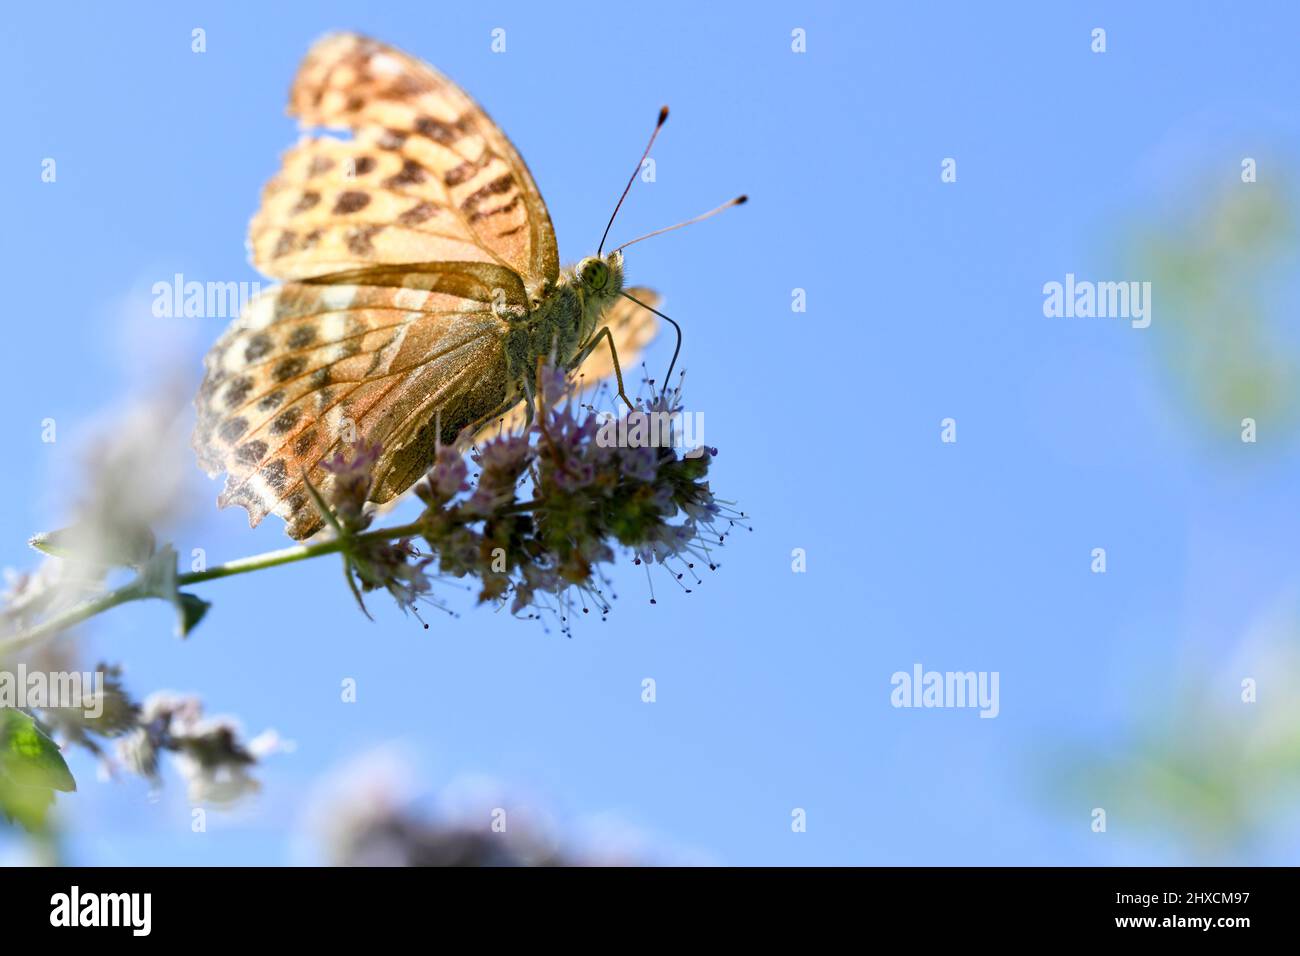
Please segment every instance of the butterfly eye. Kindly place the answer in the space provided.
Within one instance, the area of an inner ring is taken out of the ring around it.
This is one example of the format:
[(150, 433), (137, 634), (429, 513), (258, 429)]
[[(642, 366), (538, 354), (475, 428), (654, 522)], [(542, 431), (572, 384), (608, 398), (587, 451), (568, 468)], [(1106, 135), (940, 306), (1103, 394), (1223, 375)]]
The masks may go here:
[(583, 262), (579, 270), (581, 278), (584, 284), (593, 290), (598, 291), (604, 288), (608, 281), (609, 273), (607, 265), (599, 259), (589, 258)]

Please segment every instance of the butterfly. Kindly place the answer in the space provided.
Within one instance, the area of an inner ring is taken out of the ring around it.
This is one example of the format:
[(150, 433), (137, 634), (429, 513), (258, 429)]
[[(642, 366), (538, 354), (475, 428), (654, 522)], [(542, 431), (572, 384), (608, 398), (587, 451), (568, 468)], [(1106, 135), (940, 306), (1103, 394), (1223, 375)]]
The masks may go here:
[(283, 282), (252, 301), (206, 356), (192, 444), (208, 475), (228, 474), (218, 506), (242, 505), (254, 527), (270, 512), (284, 519), (289, 536), (303, 540), (325, 525), (306, 483), (328, 493), (333, 479), (323, 463), (360, 437), (381, 447), (369, 498), (377, 506), (396, 499), (426, 472), (440, 447), (531, 408), (539, 359), (548, 359), (596, 379), (614, 371), (625, 402), (619, 359), (644, 347), (655, 334), (658, 296), (648, 289), (625, 289), (622, 251), (588, 257), (562, 272), (552, 223), (537, 186), (511, 142), (468, 95), (434, 68), (385, 44), (354, 34), (334, 34), (316, 42), (303, 61), (291, 88), (289, 110), (305, 127), (349, 131), (351, 138), (308, 134), (284, 155), (280, 172), (267, 184), (249, 231), (250, 259), (261, 272)]

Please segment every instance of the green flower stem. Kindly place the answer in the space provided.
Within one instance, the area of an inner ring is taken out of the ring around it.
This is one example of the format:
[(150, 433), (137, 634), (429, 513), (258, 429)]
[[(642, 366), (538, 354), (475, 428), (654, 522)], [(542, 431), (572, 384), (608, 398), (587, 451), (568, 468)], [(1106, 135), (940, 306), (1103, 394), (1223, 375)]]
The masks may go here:
[(417, 536), (422, 534), (424, 525), (418, 521), (405, 525), (371, 531), (356, 535), (349, 539), (336, 538), (312, 544), (295, 546), (235, 560), (200, 571), (177, 575), (177, 585), (181, 586), (255, 571), (308, 559), (322, 555), (341, 552), (349, 543)]
[[(177, 575), (176, 582), (180, 587), (205, 581), (247, 573), (342, 551), (352, 543), (420, 536), (423, 531), (423, 523), (418, 522), (362, 533), (347, 539), (337, 538), (312, 544), (291, 547), (238, 559), (200, 571)], [(137, 580), (78, 604), (43, 621), (28, 630), (0, 640), (0, 656), (28, 647), (116, 606), (151, 596), (142, 589)]]
[(0, 658), (11, 652), (30, 646), (118, 605), (140, 599), (144, 596), (136, 581), (74, 606), (25, 631), (0, 641)]

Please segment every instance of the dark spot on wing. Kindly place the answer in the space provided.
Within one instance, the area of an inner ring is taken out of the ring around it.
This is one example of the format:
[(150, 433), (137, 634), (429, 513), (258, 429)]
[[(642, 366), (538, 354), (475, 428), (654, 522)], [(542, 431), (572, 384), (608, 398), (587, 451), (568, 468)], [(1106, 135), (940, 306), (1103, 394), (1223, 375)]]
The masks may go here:
[(284, 461), (276, 458), (261, 470), (260, 475), (277, 494), (284, 489), (287, 481), (287, 471)]
[(300, 420), (302, 412), (298, 406), (290, 406), (278, 415), (272, 423), (270, 430), (272, 434), (280, 435), (292, 429)]
[(281, 389), (268, 394), (261, 399), (258, 404), (258, 409), (262, 411), (269, 411), (275, 409), (283, 402), (285, 395)]
[(303, 349), (313, 344), (316, 338), (316, 329), (314, 325), (309, 324), (300, 326), (293, 331), (287, 339), (287, 346), (291, 349)]
[(283, 231), (279, 237), (272, 253), (272, 258), (278, 258), (293, 251), (296, 245), (296, 235), (291, 231)]
[(444, 173), (444, 183), (448, 186), (457, 186), (471, 179), (494, 158), (494, 154), (486, 150), (479, 161), (466, 161)]
[(421, 202), (400, 214), (397, 221), (400, 226), (412, 226), (420, 224), (433, 217), (437, 212), (437, 207), (427, 202)]
[(338, 215), (344, 215), (356, 212), (366, 207), (370, 202), (370, 195), (361, 191), (347, 191), (339, 194), (331, 213)]
[(411, 159), (406, 159), (403, 163), (401, 170), (386, 179), (383, 184), (386, 188), (395, 189), (405, 186), (423, 183), (427, 178), (427, 172), (421, 164)]
[(248, 423), (246, 419), (242, 417), (237, 417), (228, 420), (222, 425), (219, 431), (219, 435), (223, 441), (229, 444), (233, 444), (248, 428)]
[(257, 333), (249, 340), (244, 353), (245, 361), (252, 362), (267, 355), (273, 349), (273, 342), (270, 336), (265, 333)]
[(461, 138), (462, 134), (457, 126), (429, 116), (419, 116), (413, 125), (415, 132), (443, 145), (451, 146)]
[(485, 210), (478, 210), (472, 213), (469, 217), (470, 222), (475, 222), (496, 215), (509, 212), (518, 206), (520, 202), (520, 196), (516, 196), (508, 202), (498, 207)]
[(371, 238), (384, 230), (385, 226), (373, 224), (353, 228), (346, 233), (345, 239), (348, 250), (353, 254), (359, 256), (370, 256), (374, 251)]
[(290, 211), (290, 215), (295, 215), (300, 214), (309, 210), (316, 206), (320, 200), (320, 193), (313, 191), (307, 191), (300, 196), (299, 200)]
[(281, 360), (272, 368), (272, 378), (277, 382), (283, 382), (301, 373), (308, 363), (303, 356), (292, 356)]
[(247, 465), (256, 465), (265, 456), (268, 447), (265, 441), (258, 439), (242, 444), (236, 451), (236, 459), (241, 463)]
[(243, 403), (254, 384), (253, 379), (247, 376), (240, 376), (230, 381), (225, 394), (225, 402), (227, 407), (232, 409), (237, 407)]
[(468, 212), (475, 208), (485, 200), (493, 196), (506, 193), (515, 185), (513, 176), (508, 173), (495, 179), (476, 190), (463, 200), (461, 204), (462, 209)]

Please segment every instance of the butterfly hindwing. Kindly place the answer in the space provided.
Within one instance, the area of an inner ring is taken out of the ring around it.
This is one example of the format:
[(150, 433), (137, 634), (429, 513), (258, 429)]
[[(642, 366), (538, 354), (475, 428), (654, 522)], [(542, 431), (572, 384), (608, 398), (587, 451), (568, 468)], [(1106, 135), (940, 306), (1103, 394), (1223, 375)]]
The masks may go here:
[(210, 474), (229, 473), (219, 504), (244, 506), (254, 526), (269, 512), (285, 518), (291, 536), (302, 539), (323, 524), (303, 484), (303, 475), (328, 491), (331, 479), (321, 462), (361, 436), (384, 446), (372, 500), (381, 501), (403, 489), (393, 484), (412, 469), (406, 449), (431, 418), (444, 425), (441, 440), (453, 439), (458, 428), (494, 410), (507, 394), (502, 347), (505, 325), (485, 303), (434, 290), (376, 285), (290, 283), (261, 295), (207, 355), (205, 381), (200, 389), (194, 443), (201, 464)]

